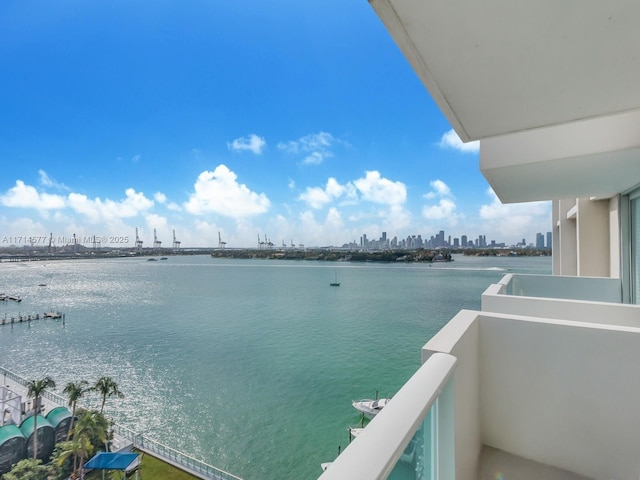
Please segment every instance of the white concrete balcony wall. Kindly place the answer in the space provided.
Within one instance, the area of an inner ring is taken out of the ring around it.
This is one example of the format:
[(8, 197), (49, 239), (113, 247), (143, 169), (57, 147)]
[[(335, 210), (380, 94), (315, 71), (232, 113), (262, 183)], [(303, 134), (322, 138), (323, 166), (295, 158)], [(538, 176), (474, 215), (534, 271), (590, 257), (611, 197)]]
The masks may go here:
[(553, 298), (559, 298), (575, 300), (586, 300), (615, 303), (620, 303), (622, 298), (622, 288), (621, 281), (615, 278), (536, 275), (518, 274), (507, 274), (498, 283), (505, 286), (504, 294), (519, 296)]
[(640, 305), (621, 304), (621, 283), (619, 279), (605, 278), (568, 277), (507, 274), (498, 284), (490, 285), (482, 295), (482, 311), (531, 316), (624, 326), (640, 326)]
[[(453, 374), (456, 360), (452, 355), (438, 354), (430, 357), (393, 397), (391, 401), (346, 448), (321, 476), (319, 480), (382, 480), (387, 478), (397, 480), (448, 480), (457, 478), (454, 466), (454, 405)], [(404, 464), (407, 450), (411, 450), (410, 469)], [(417, 441), (418, 448), (411, 449), (410, 442)]]
[[(461, 466), (472, 463), (477, 451), (468, 451), (464, 443), (458, 441), (458, 435), (475, 437), (479, 422), (479, 442), (521, 457), (597, 479), (631, 479), (640, 476), (640, 462), (638, 433), (640, 429), (640, 383), (636, 368), (640, 361), (640, 328), (625, 327), (479, 312), (461, 311), (423, 348), (423, 355), (457, 351), (458, 365), (454, 379), (456, 415), (456, 472), (460, 473)], [(465, 366), (468, 373), (473, 375), (475, 363), (477, 370), (470, 384), (477, 385), (478, 391), (468, 398), (469, 379), (457, 374)], [(455, 478), (470, 479), (474, 476), (466, 474)], [(474, 348), (463, 347), (475, 344)]]

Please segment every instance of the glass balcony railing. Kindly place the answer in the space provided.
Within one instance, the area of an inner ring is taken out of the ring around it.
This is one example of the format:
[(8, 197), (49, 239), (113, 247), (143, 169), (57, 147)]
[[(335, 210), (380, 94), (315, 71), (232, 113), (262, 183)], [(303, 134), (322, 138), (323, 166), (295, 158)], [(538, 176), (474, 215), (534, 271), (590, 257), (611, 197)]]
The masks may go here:
[(390, 479), (395, 480), (434, 480), (455, 478), (454, 408), (453, 373), (456, 360), (453, 356), (442, 353), (434, 353), (421, 367), (364, 430), (323, 473), (319, 480), (345, 479), (356, 480)]

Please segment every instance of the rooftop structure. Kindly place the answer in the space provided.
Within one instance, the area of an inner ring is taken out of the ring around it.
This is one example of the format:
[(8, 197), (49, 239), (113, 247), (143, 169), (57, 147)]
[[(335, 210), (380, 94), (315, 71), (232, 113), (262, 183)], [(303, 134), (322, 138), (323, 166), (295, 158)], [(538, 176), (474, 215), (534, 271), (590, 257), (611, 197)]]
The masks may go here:
[(480, 169), (503, 203), (553, 200), (553, 276), (508, 275), (483, 293), (481, 311), (461, 311), (422, 348), (422, 366), (385, 408), (324, 472), (320, 479), (520, 479), (626, 479), (639, 478), (640, 384), (636, 370), (640, 357), (640, 159), (640, 59), (638, 55), (640, 4), (620, 0), (602, 1), (528, 2), (441, 0), (369, 0), (392, 37), (463, 142), (480, 140)]

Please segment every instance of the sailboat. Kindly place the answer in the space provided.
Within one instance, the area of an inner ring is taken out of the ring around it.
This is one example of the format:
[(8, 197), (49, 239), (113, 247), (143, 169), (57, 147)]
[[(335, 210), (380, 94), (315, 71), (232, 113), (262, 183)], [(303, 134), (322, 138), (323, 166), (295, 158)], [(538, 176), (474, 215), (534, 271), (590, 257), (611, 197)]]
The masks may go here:
[(340, 282), (338, 282), (337, 277), (337, 268), (335, 271), (335, 279), (334, 281), (330, 283), (330, 286), (336, 287), (340, 286)]

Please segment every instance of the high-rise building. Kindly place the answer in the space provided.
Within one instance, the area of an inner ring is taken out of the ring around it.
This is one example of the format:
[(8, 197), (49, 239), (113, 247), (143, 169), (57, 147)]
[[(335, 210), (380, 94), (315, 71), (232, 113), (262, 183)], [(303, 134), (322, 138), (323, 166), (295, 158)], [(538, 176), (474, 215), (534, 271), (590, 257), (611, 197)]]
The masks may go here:
[(467, 247), (468, 245), (468, 240), (467, 235), (462, 235), (461, 238), (461, 246), (463, 247)]
[(545, 245), (544, 240), (544, 235), (541, 233), (537, 233), (536, 236), (536, 248), (539, 249), (544, 249)]
[(546, 248), (548, 249), (552, 249), (552, 232), (547, 232), (546, 237)]

